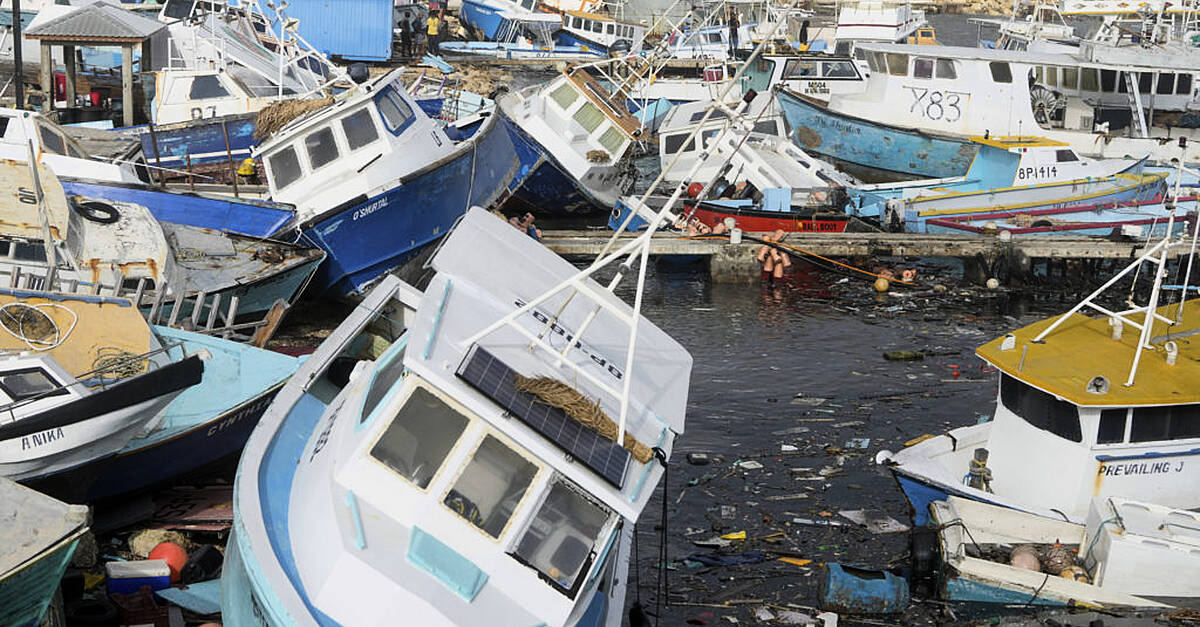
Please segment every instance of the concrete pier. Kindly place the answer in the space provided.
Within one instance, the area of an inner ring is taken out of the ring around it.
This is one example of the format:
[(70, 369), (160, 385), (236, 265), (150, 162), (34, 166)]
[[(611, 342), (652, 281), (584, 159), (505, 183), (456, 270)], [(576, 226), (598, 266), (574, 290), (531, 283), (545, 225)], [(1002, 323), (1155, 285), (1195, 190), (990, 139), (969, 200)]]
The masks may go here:
[[(1114, 241), (1094, 237), (1046, 236), (1015, 237), (1006, 242), (994, 236), (891, 233), (792, 233), (783, 241), (787, 245), (811, 254), (835, 258), (860, 257), (951, 257), (963, 260), (965, 277), (979, 283), (994, 275), (1004, 282), (1007, 274), (1027, 271), (1035, 260), (1044, 259), (1062, 260), (1071, 259), (1132, 259), (1146, 248), (1145, 241)], [(717, 282), (744, 282), (758, 280), (759, 270), (755, 255), (761, 243), (747, 239), (735, 246), (726, 238), (689, 238), (663, 233), (653, 239), (650, 252), (655, 255), (687, 255), (709, 257), (710, 274)], [(542, 243), (562, 256), (592, 256), (599, 253), (612, 233), (606, 230), (545, 230)], [(1185, 247), (1176, 247), (1171, 254), (1178, 255), (1187, 252)], [(745, 237), (758, 237), (763, 234), (747, 233)], [(622, 239), (632, 238), (632, 234), (621, 234)]]

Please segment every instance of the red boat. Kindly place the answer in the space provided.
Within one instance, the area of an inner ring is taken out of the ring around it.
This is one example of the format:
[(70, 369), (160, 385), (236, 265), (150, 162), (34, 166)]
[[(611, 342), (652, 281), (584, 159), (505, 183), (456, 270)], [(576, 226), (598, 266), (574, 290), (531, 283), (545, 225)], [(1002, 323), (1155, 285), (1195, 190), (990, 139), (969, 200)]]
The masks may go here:
[(846, 213), (837, 213), (823, 208), (803, 207), (794, 207), (789, 211), (764, 210), (747, 201), (710, 201), (701, 203), (694, 208), (694, 216), (709, 227), (721, 222), (726, 218), (733, 218), (736, 227), (748, 232), (772, 232), (778, 230), (789, 232), (811, 232), (834, 233), (845, 232), (850, 219)]

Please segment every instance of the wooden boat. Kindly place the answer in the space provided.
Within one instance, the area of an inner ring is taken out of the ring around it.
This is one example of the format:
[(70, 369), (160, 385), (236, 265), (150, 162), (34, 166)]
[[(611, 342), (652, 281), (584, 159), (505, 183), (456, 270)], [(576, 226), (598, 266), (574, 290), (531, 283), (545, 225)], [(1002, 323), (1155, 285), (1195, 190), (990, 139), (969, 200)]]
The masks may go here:
[[(593, 279), (492, 214), (472, 208), (430, 262), (436, 273), (423, 293), (393, 277), (384, 278), (284, 386), (246, 445), (235, 487), (235, 519), (222, 576), (222, 615), (227, 624), (395, 625), (397, 615), (420, 625), (620, 625), (624, 619), (633, 527), (665, 472), (649, 447), (670, 459), (675, 436), (683, 431), (691, 357), (678, 343)], [(578, 422), (556, 404), (529, 391), (517, 376), (536, 377), (551, 390), (572, 389), (597, 403), (613, 422), (610, 433)], [(646, 233), (593, 265), (597, 269), (649, 245)]]
[[(925, 524), (930, 502), (958, 496), (1071, 522), (1084, 522), (1091, 498), (1130, 495), (1172, 508), (1200, 508), (1200, 495), (1194, 488), (1200, 476), (1200, 398), (1193, 383), (1197, 374), (1196, 346), (1185, 339), (1200, 325), (1200, 299), (1159, 305), (1162, 275), (1170, 249), (1189, 245), (1184, 241), (1164, 237), (1116, 276), (1065, 314), (1036, 322), (981, 346), (976, 354), (1000, 372), (997, 401), (991, 421), (953, 429), (943, 435), (918, 437), (897, 453), (882, 450), (875, 459), (891, 469), (914, 509), (915, 523)], [(1145, 264), (1155, 270), (1149, 303), (1114, 311), (1098, 300), (1112, 286)], [(1102, 314), (1094, 319), (1079, 313), (1086, 308)]]
[[(1200, 514), (1118, 497), (1097, 498), (1091, 502), (1085, 523), (1065, 522), (954, 496), (931, 504), (931, 520), (936, 526), (941, 559), (938, 590), (945, 600), (993, 603), (1116, 608), (1160, 608), (1177, 604), (1194, 606), (1200, 595), (1200, 534)], [(1010, 554), (1023, 545), (1032, 548), (1041, 569), (1033, 570), (1010, 565)]]
[(70, 561), (79, 539), (88, 529), (89, 510), (86, 506), (68, 505), (0, 477), (0, 520), (6, 521), (0, 527), (0, 624), (15, 627), (34, 627), (39, 625)]

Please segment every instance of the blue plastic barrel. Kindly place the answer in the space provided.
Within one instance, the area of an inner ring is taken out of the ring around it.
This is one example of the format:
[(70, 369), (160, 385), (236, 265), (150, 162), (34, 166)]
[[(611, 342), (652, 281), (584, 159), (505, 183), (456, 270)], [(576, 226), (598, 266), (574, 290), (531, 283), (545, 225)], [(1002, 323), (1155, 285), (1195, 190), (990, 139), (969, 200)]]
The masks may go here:
[(909, 587), (906, 579), (885, 571), (873, 571), (844, 566), (837, 563), (827, 563), (823, 569), (818, 591), (819, 607), (824, 610), (842, 613), (872, 613), (881, 614), (901, 612), (909, 605)]

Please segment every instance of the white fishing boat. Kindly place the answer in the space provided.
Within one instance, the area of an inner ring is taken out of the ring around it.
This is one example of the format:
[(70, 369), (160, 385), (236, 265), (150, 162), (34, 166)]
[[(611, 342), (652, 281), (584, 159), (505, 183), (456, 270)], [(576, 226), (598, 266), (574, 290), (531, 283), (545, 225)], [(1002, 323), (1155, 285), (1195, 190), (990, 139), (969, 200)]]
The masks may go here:
[[(316, 351), (282, 390), (247, 444), (235, 485), (235, 520), (222, 578), (223, 622), (228, 625), (394, 625), (398, 616), (420, 625), (622, 625), (634, 526), (664, 473), (676, 436), (683, 431), (691, 358), (679, 344), (639, 314), (640, 298), (631, 307), (589, 276), (612, 261), (639, 258), (638, 285), (644, 281), (650, 234), (645, 234), (581, 271), (491, 213), (476, 208), (467, 213), (431, 261), (434, 276), (423, 293), (393, 277), (385, 278)], [(563, 408), (562, 398), (583, 398), (605, 415), (581, 423)]]
[(564, 11), (562, 17), (561, 30), (556, 37), (560, 44), (578, 45), (607, 54), (615, 52), (630, 51), (636, 53), (642, 50), (647, 28), (641, 24), (626, 21), (605, 15), (576, 11)]
[(505, 59), (545, 59), (549, 61), (584, 61), (607, 57), (607, 50), (573, 42), (556, 41), (556, 33), (560, 32), (564, 19), (557, 14), (536, 12), (511, 13), (506, 11), (499, 14), (503, 20), (492, 41), (452, 41), (439, 44), (439, 52), (444, 55), (481, 56)]
[(0, 107), (0, 159), (25, 163), (29, 161), (31, 149), (39, 162), (49, 167), (61, 177), (125, 183), (138, 183), (142, 181), (137, 168), (145, 164), (139, 159), (135, 162), (111, 163), (94, 158), (64, 129), (50, 119), (36, 112)]
[[(622, 62), (618, 60), (576, 66), (566, 70), (550, 81), (518, 91), (503, 94), (497, 98), (498, 109), (510, 133), (527, 176), (513, 196), (535, 210), (556, 214), (609, 212), (619, 196), (630, 189), (636, 177), (631, 158), (632, 147), (642, 136), (644, 130), (640, 122), (589, 73), (593, 71), (604, 73)], [(608, 84), (619, 84), (613, 75), (608, 75)]]
[(745, 72), (746, 80), (742, 88), (766, 94), (777, 86), (790, 91), (820, 101), (827, 101), (833, 95), (852, 94), (864, 90), (866, 85), (862, 70), (852, 57), (826, 54), (803, 54), (799, 55), (762, 55)]
[[(1172, 508), (1200, 508), (1200, 496), (1194, 488), (1200, 476), (1200, 400), (1194, 384), (1198, 368), (1194, 345), (1186, 341), (1200, 326), (1200, 299), (1159, 305), (1169, 252), (1196, 250), (1196, 229), (1187, 238), (1162, 238), (1122, 272), (1065, 314), (1031, 324), (981, 346), (976, 354), (999, 371), (998, 396), (991, 421), (954, 429), (943, 435), (918, 437), (897, 453), (881, 450), (876, 459), (890, 468), (913, 506), (916, 524), (925, 524), (930, 502), (959, 496), (1071, 522), (1084, 522), (1092, 498), (1129, 495)], [(1115, 310), (1101, 304), (1113, 285), (1146, 267), (1151, 285), (1148, 303)], [(1191, 261), (1185, 264), (1184, 286), (1191, 280)], [(1094, 319), (1079, 313), (1086, 308), (1102, 315)]]
[(40, 624), (74, 552), (79, 539), (88, 529), (89, 511), (86, 506), (68, 505), (0, 477), (0, 520), (6, 521), (0, 528), (0, 600), (0, 624), (16, 627), (33, 627)]
[[(941, 560), (938, 592), (945, 600), (1049, 606), (1076, 606), (1110, 608), (1162, 608), (1169, 605), (1194, 605), (1200, 594), (1200, 514), (1118, 497), (1098, 498), (1091, 502), (1086, 521), (1077, 523), (1061, 521), (957, 497), (931, 504), (931, 522), (937, 526)], [(1023, 558), (1025, 567), (1010, 565), (1011, 555), (1023, 553), (1036, 559)]]
[[(832, 40), (833, 53), (841, 55), (854, 55), (859, 44), (870, 43), (909, 43), (920, 35), (923, 43), (933, 43), (933, 30), (928, 23), (923, 10), (913, 8), (911, 3), (885, 0), (860, 0), (843, 4), (839, 12)], [(928, 33), (917, 33), (920, 29)]]
[[(660, 167), (664, 182), (670, 184), (678, 183), (708, 152), (709, 144), (723, 129), (732, 123), (727, 108), (713, 108), (710, 101), (697, 101), (674, 106), (664, 117), (658, 131), (658, 147)], [(780, 111), (770, 95), (766, 94), (752, 101), (742, 117), (741, 129), (762, 135), (786, 138), (787, 134)], [(712, 179), (722, 165), (714, 160), (699, 171), (694, 179), (704, 181)], [(688, 141), (697, 126), (702, 128), (697, 140)]]
[(200, 382), (204, 368), (200, 355), (180, 355), (173, 345), (161, 343), (129, 299), (8, 289), (0, 291), (0, 475), (15, 480), (31, 480), (103, 460), (121, 450), (133, 438), (153, 430), (161, 419), (163, 410), (183, 391)]

